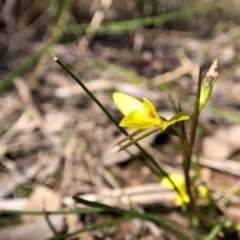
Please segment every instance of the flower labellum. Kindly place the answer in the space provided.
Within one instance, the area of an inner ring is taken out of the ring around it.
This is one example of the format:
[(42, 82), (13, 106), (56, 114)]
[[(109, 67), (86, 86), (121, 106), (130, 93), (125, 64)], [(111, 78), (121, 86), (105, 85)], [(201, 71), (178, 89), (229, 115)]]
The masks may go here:
[(155, 125), (160, 125), (162, 122), (162, 120), (156, 111), (156, 110), (152, 104), (147, 98), (143, 98), (143, 102), (142, 102), (135, 98), (123, 93), (119, 93), (117, 92), (112, 95), (114, 96), (113, 97), (114, 101), (119, 109), (123, 114), (125, 116), (119, 125), (122, 127), (127, 127), (140, 129), (144, 129), (152, 127)]

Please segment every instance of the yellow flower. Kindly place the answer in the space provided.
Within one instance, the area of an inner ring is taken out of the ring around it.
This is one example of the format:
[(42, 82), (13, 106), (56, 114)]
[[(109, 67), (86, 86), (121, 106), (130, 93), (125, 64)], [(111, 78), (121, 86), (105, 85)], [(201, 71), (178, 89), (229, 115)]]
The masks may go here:
[[(189, 203), (190, 200), (188, 195), (187, 192), (184, 178), (182, 175), (175, 173), (171, 174), (170, 173), (169, 177), (173, 182), (177, 188), (179, 192), (180, 193), (177, 193), (175, 200), (175, 204), (176, 206), (180, 206), (184, 204), (185, 203)], [(204, 185), (198, 185), (197, 188), (198, 194), (200, 199), (201, 198), (203, 200), (207, 200), (208, 190)], [(170, 189), (174, 189), (173, 185), (172, 184), (169, 180), (168, 178), (164, 177), (161, 182), (161, 185), (165, 187)]]
[[(167, 129), (167, 128), (177, 122), (189, 119), (190, 117), (189, 113), (182, 112), (178, 113), (173, 117), (169, 120), (164, 119), (163, 117), (159, 116), (155, 108), (151, 102), (147, 98), (143, 98), (143, 102), (142, 102), (135, 98), (126, 94), (118, 92), (114, 92), (113, 95), (113, 99), (115, 103), (124, 116), (125, 116), (120, 123), (119, 126), (133, 128), (138, 129), (132, 133), (115, 144), (114, 146), (124, 143), (124, 145), (120, 147), (119, 151), (123, 150), (127, 148), (142, 139), (160, 130), (165, 130), (172, 134), (177, 135), (180, 133), (174, 127)], [(138, 135), (149, 128), (153, 128), (146, 133), (140, 136)]]
[(189, 119), (190, 117), (188, 113), (182, 112), (178, 113), (173, 117), (169, 120), (165, 120), (165, 119), (159, 116), (155, 108), (151, 102), (147, 98), (143, 98), (143, 102), (142, 102), (135, 98), (126, 94), (118, 92), (113, 93), (113, 98), (115, 103), (119, 109), (123, 114), (125, 116), (120, 123), (119, 126), (140, 129), (146, 129), (151, 127), (156, 126), (160, 129), (164, 130), (171, 125), (177, 122)]

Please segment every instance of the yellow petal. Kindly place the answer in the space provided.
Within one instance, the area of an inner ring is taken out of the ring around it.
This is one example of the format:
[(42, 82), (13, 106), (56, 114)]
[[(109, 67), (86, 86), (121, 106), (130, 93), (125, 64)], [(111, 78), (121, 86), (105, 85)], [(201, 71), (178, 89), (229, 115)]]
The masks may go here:
[(175, 205), (178, 206), (180, 206), (184, 204), (185, 203), (189, 203), (190, 200), (188, 195), (186, 194), (185, 194), (181, 196), (178, 194), (177, 195), (175, 201)]
[(134, 128), (141, 129), (145, 129), (154, 126), (155, 122), (155, 121), (150, 119), (146, 117), (139, 111), (133, 111), (123, 118), (119, 125), (119, 126), (124, 127)]
[[(178, 206), (180, 206), (184, 204), (184, 203), (188, 203), (190, 201), (186, 190), (184, 177), (180, 174), (174, 173), (169, 175), (170, 178), (174, 183), (178, 189), (178, 190), (180, 194), (176, 193), (175, 205)], [(174, 189), (174, 188), (171, 182), (165, 177), (164, 177), (161, 182), (162, 185), (170, 189)]]
[[(169, 177), (174, 183), (180, 192), (182, 192), (182, 188), (185, 186), (185, 182), (183, 176), (181, 174), (173, 173), (174, 174), (170, 174)], [(170, 189), (174, 189), (173, 185), (172, 184), (169, 180), (168, 178), (164, 177), (161, 181), (161, 185), (165, 187)]]
[(202, 199), (207, 198), (208, 194), (208, 189), (203, 185), (199, 185), (198, 188), (198, 190), (200, 194), (201, 198), (204, 198)]
[(187, 120), (191, 117), (190, 116), (188, 113), (184, 112), (179, 112), (181, 113), (178, 113), (173, 117), (169, 120), (163, 123), (162, 124), (162, 129), (164, 130), (171, 125), (175, 124), (176, 122), (181, 121)]
[(133, 111), (137, 111), (137, 110), (143, 113), (143, 103), (139, 100), (133, 97), (123, 93), (118, 92), (114, 92), (116, 93), (113, 93), (113, 99), (118, 108), (123, 114), (125, 116), (129, 114), (129, 113)]
[(157, 112), (155, 108), (151, 102), (146, 98), (143, 98), (143, 108), (145, 116), (149, 118), (155, 119), (157, 124), (160, 124), (162, 121)]
[(176, 206), (180, 206), (184, 204), (182, 197), (178, 194), (175, 199), (175, 204)]

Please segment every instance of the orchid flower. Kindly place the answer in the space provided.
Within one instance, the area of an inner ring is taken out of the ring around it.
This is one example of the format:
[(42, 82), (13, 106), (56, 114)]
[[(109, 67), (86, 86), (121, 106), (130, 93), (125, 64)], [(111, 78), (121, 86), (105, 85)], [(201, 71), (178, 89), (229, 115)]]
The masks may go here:
[[(176, 123), (176, 122), (186, 120), (190, 118), (189, 114), (185, 112), (180, 112), (175, 115), (171, 119), (167, 120), (160, 116), (159, 115), (156, 110), (152, 103), (147, 98), (143, 98), (143, 102), (133, 97), (123, 93), (115, 92), (113, 95), (113, 99), (118, 108), (122, 113), (124, 117), (118, 126), (138, 129), (127, 137), (118, 142), (116, 145), (118, 145), (130, 139), (132, 141), (124, 146), (119, 150), (122, 150), (126, 148), (149, 135), (157, 131), (161, 130), (165, 131), (168, 127)], [(133, 139), (133, 137), (152, 127), (154, 128), (149, 132), (140, 137)]]
[[(184, 178), (181, 174), (173, 173), (174, 174), (170, 174), (169, 177), (177, 188), (179, 192), (180, 193), (177, 193), (175, 200), (175, 205), (178, 206), (184, 205), (185, 203), (189, 203), (190, 200), (188, 195), (187, 192)], [(204, 185), (198, 185), (197, 187), (197, 191), (198, 195), (202, 200), (207, 200), (208, 190)], [(161, 185), (167, 188), (175, 190), (173, 185), (168, 178), (164, 177), (161, 182)]]

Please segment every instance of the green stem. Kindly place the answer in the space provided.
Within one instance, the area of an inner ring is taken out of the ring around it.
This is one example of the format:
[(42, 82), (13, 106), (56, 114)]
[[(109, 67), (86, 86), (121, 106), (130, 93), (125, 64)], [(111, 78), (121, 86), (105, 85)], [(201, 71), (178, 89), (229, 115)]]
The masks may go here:
[[(88, 208), (84, 209), (80, 209), (64, 211), (46, 211), (47, 214), (52, 215), (62, 215), (79, 214), (84, 214), (100, 212), (104, 211), (102, 209), (94, 208)], [(12, 215), (44, 215), (44, 212), (42, 211), (29, 211), (11, 210), (1, 210), (2, 215), (3, 214)]]
[(123, 209), (116, 207), (108, 206), (108, 205), (96, 202), (89, 201), (78, 197), (79, 196), (73, 196), (74, 200), (78, 203), (84, 204), (84, 205), (92, 207), (102, 208), (106, 210), (108, 212), (110, 212), (118, 214), (125, 216), (129, 216), (133, 218), (137, 218), (143, 220), (147, 220), (152, 222), (162, 227), (167, 230), (168, 230), (178, 236), (178, 239), (193, 239), (189, 236), (191, 235), (192, 236), (193, 235), (186, 232), (183, 233), (182, 231), (183, 230), (176, 226), (176, 225), (173, 221), (165, 218), (165, 217), (147, 213), (141, 213), (133, 209)]
[[(192, 211), (192, 213), (195, 213), (197, 217), (200, 217), (196, 206), (195, 200), (193, 197), (191, 188), (192, 184), (190, 175), (189, 170), (190, 172), (191, 160), (192, 152), (196, 134), (196, 130), (198, 122), (199, 112), (199, 102), (201, 87), (202, 72), (202, 68), (200, 68), (199, 75), (197, 90), (194, 108), (192, 116), (192, 120), (190, 136), (189, 144), (187, 144), (187, 143), (183, 137), (180, 137), (180, 141), (183, 149), (183, 166), (185, 181), (187, 193), (189, 197), (190, 203), (190, 208)], [(192, 217), (191, 220), (193, 220)]]
[[(165, 14), (163, 14), (160, 16), (155, 16), (147, 17), (142, 19), (138, 19), (119, 21), (112, 22), (108, 23), (104, 23), (102, 24), (96, 29), (94, 25), (92, 26), (97, 33), (101, 33), (118, 32), (128, 31), (136, 29), (140, 27), (148, 26), (154, 24), (159, 24), (174, 20), (175, 19), (185, 17), (189, 17), (194, 16), (202, 12), (206, 13), (206, 12), (214, 10), (218, 8), (219, 4), (215, 3), (213, 4), (206, 4), (206, 5), (202, 7), (198, 6), (198, 7), (189, 8)], [(68, 33), (74, 32), (74, 34), (83, 33), (88, 29), (89, 25), (90, 24), (82, 24), (78, 25), (72, 26), (72, 29), (68, 29)]]
[(63, 234), (50, 238), (50, 240), (52, 240), (65, 239), (81, 233), (95, 230), (105, 228), (103, 227), (107, 227), (114, 226), (120, 223), (128, 221), (134, 218), (130, 216), (126, 216), (124, 217), (118, 218), (111, 221), (110, 221), (103, 223), (94, 225), (90, 227), (85, 227), (71, 233)]
[(216, 224), (212, 229), (208, 235), (203, 239), (206, 240), (212, 240), (216, 239), (217, 234), (222, 230), (223, 225), (221, 224)]
[[(184, 152), (183, 159), (184, 157), (183, 165), (185, 180), (187, 192), (190, 200), (190, 206), (192, 211), (195, 215), (197, 217), (210, 225), (214, 225), (217, 223), (216, 222), (198, 210), (195, 200), (193, 197), (191, 189), (191, 185), (192, 185), (190, 176), (189, 172), (190, 170), (193, 147), (195, 140), (196, 132), (198, 123), (199, 113), (199, 102), (201, 90), (202, 69), (203, 68), (200, 68), (199, 73), (198, 83), (196, 96), (194, 108), (192, 116), (192, 122), (191, 127), (190, 138), (188, 146), (185, 153)], [(182, 139), (179, 140), (182, 141)]]

